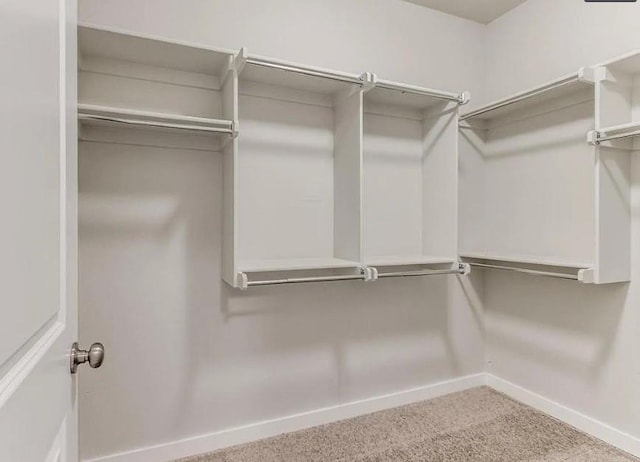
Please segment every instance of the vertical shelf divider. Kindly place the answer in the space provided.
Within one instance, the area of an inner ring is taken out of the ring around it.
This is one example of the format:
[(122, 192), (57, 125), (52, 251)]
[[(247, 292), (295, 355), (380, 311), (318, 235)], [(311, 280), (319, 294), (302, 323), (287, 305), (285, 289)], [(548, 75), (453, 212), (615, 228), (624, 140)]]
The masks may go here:
[[(242, 283), (237, 280), (238, 271), (237, 266), (238, 245), (237, 232), (237, 224), (238, 220), (236, 196), (237, 192), (237, 179), (238, 143), (237, 136), (233, 136), (223, 147), (222, 158), (223, 168), (223, 228), (222, 251), (222, 276), (224, 281), (232, 287), (238, 287)], [(234, 121), (235, 131), (238, 126), (238, 76), (239, 70), (244, 63), (243, 49), (236, 58), (230, 58), (226, 75), (222, 87), (222, 112), (225, 117)]]
[(360, 262), (362, 258), (362, 213), (363, 187), (362, 183), (363, 157), (363, 89), (355, 87), (345, 93), (337, 96), (335, 104), (334, 175), (334, 253), (338, 258)]
[[(595, 150), (595, 208), (596, 238), (595, 269), (593, 277), (595, 283), (610, 283), (630, 280), (631, 204), (630, 190), (631, 150), (601, 145), (596, 145)], [(630, 75), (619, 72), (614, 72), (606, 66), (595, 69), (599, 77), (596, 81), (595, 96), (595, 126), (597, 131), (606, 126), (627, 122), (631, 116), (633, 83)], [(615, 142), (624, 145), (627, 141)]]

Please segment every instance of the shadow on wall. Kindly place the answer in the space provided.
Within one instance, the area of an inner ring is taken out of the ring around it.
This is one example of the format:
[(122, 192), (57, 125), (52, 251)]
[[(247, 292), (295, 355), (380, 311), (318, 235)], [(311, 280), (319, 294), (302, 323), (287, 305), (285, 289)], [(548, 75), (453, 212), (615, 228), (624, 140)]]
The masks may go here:
[(479, 314), (470, 312), (457, 278), (451, 276), (382, 280), (369, 285), (358, 281), (256, 288), (241, 292), (221, 282), (221, 157), (215, 153), (81, 142), (80, 179), (80, 330), (83, 344), (100, 339), (107, 347), (108, 359), (97, 373), (80, 377), (81, 428), (93, 428), (82, 435), (85, 446), (100, 454), (168, 441), (434, 383), (480, 371), (481, 361), (469, 359), (479, 351)]
[[(230, 343), (237, 346), (229, 352), (240, 363), (246, 363), (242, 379), (230, 384), (225, 393), (232, 399), (240, 383), (256, 400), (255, 405), (265, 406), (259, 399), (282, 399), (280, 405), (286, 408), (297, 401), (287, 412), (292, 412), (359, 399), (427, 384), (465, 373), (458, 364), (457, 338), (451, 339), (453, 307), (451, 296), (453, 278), (436, 277), (432, 279), (380, 280), (375, 283), (339, 282), (255, 288), (242, 292), (223, 285), (220, 295), (224, 326), (223, 339), (208, 339), (212, 349), (225, 350)], [(200, 359), (205, 363), (211, 360), (204, 356)]]
[(583, 285), (573, 281), (557, 280), (496, 271), (486, 275), (485, 301), (487, 350), (490, 363), (489, 371), (507, 378), (532, 374), (541, 369), (552, 369), (558, 373), (547, 377), (556, 376), (560, 381), (566, 374), (583, 377), (588, 383), (602, 376), (618, 343), (626, 338), (620, 332), (629, 322), (622, 322), (629, 313), (625, 313), (629, 284)]

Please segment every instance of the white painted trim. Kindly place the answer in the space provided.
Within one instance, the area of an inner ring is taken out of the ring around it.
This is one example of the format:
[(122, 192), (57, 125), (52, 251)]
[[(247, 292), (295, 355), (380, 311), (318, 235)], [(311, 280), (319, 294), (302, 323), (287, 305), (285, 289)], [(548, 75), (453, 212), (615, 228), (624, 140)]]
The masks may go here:
[(213, 451), (227, 447), (333, 422), (413, 403), (480, 386), (485, 385), (485, 374), (480, 373), (426, 386), (315, 410), (280, 418), (270, 420), (190, 438), (89, 460), (83, 462), (162, 462), (197, 454)]
[(509, 396), (514, 399), (560, 420), (584, 432), (602, 440), (609, 444), (628, 452), (636, 456), (640, 456), (640, 439), (619, 430), (609, 425), (581, 413), (507, 381), (490, 374), (486, 374), (486, 385)]
[(490, 374), (481, 373), (426, 386), (292, 415), (162, 444), (83, 461), (84, 462), (166, 462), (183, 457), (209, 452), (240, 444), (262, 439), (379, 411), (418, 402), (484, 385), (503, 393), (520, 402), (560, 420), (582, 431), (636, 456), (640, 456), (640, 439), (512, 383)]

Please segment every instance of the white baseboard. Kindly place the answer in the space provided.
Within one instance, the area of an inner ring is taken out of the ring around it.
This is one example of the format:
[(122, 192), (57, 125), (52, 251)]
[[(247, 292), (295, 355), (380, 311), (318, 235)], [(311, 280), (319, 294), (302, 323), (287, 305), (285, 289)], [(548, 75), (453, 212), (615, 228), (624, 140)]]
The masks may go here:
[(183, 457), (212, 451), (285, 433), (299, 430), (433, 398), (479, 386), (486, 385), (540, 411), (552, 416), (629, 453), (640, 457), (640, 439), (616, 429), (606, 424), (493, 375), (481, 373), (422, 387), (311, 411), (181, 440), (84, 461), (85, 462), (166, 462)]
[(231, 446), (337, 421), (395, 407), (426, 400), (475, 387), (485, 385), (485, 374), (481, 373), (426, 386), (311, 411), (199, 436), (99, 458), (83, 461), (87, 462), (164, 462), (192, 455), (213, 451)]
[(636, 456), (640, 456), (640, 439), (616, 429), (609, 425), (594, 419), (560, 404), (493, 375), (486, 373), (486, 384), (490, 387), (509, 396), (514, 399), (560, 420), (582, 431)]

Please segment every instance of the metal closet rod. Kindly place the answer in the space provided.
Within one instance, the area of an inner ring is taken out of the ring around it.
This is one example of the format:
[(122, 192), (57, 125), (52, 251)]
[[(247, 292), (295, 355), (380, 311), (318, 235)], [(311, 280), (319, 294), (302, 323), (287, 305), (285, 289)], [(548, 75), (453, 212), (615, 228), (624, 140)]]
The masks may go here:
[(602, 142), (625, 139), (640, 136), (640, 129), (629, 132), (609, 135), (602, 135), (601, 132), (596, 132), (595, 144), (599, 144)]
[(247, 281), (247, 287), (257, 286), (274, 285), (289, 284), (332, 281), (355, 280), (365, 280), (365, 275), (345, 275), (343, 276), (312, 277), (296, 278), (289, 278), (270, 280), (265, 280)]
[(376, 277), (380, 278), (410, 277), (426, 276), (435, 275), (459, 274), (468, 274), (468, 268), (466, 268), (464, 264), (460, 264), (458, 268), (454, 269), (436, 270), (422, 270), (414, 271), (398, 272), (378, 273)]
[(117, 117), (113, 117), (79, 113), (77, 118), (80, 120), (97, 120), (123, 124), (132, 125), (151, 127), (176, 129), (194, 131), (199, 131), (213, 133), (225, 133), (231, 135), (235, 134), (231, 125), (229, 128), (221, 127), (211, 127), (199, 125), (177, 124), (158, 121), (146, 121), (134, 119), (130, 119)]
[(374, 87), (385, 89), (409, 93), (441, 99), (453, 101), (462, 104), (466, 104), (468, 101), (468, 93), (459, 94), (424, 88), (406, 84), (402, 84), (386, 81), (377, 81)]
[(547, 277), (564, 279), (573, 280), (579, 280), (578, 275), (568, 274), (567, 273), (551, 272), (522, 268), (505, 266), (488, 264), (476, 263), (468, 263), (470, 266), (475, 267), (508, 271), (540, 276)]
[(317, 69), (313, 69), (267, 60), (262, 58), (248, 57), (246, 63), (290, 72), (294, 72), (300, 74), (344, 82), (362, 86), (363, 82), (359, 77), (336, 73)]
[[(274, 285), (319, 282), (341, 281), (350, 280), (365, 280), (372, 281), (380, 278), (409, 277), (456, 274), (469, 274), (469, 269), (467, 264), (459, 264), (458, 268), (439, 270), (427, 270), (381, 273), (379, 273), (375, 270), (373, 279), (369, 279), (363, 270), (362, 274), (356, 275), (328, 276), (313, 277), (287, 278), (280, 279), (247, 281), (246, 287)], [(376, 268), (367, 268), (373, 270)]]
[(513, 104), (564, 86), (576, 82), (581, 81), (581, 77), (579, 73), (548, 84), (520, 94), (496, 103), (465, 114), (460, 117), (460, 120), (464, 120), (475, 117)]
[[(251, 57), (247, 57), (246, 63), (290, 72), (348, 83), (360, 86), (365, 86), (369, 83), (360, 78), (363, 76), (353, 76), (324, 70), (308, 68), (290, 64), (281, 63), (263, 58)], [(447, 100), (454, 101), (460, 104), (466, 104), (469, 99), (468, 93), (463, 93), (459, 94), (453, 93), (386, 81), (372, 83), (373, 87), (386, 89), (426, 96)]]

